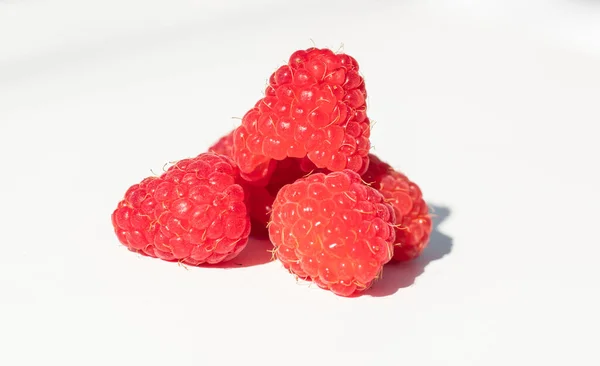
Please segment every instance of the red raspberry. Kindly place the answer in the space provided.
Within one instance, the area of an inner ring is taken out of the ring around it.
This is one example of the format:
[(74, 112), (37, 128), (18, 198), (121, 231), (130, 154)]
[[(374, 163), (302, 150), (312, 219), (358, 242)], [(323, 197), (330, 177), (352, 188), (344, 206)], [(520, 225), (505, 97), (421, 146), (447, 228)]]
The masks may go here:
[(130, 187), (112, 215), (112, 222), (117, 236), (121, 243), (133, 251), (170, 261), (178, 261), (192, 265), (219, 263), (233, 258), (246, 246), (250, 229), (250, 225), (242, 187), (234, 182), (239, 173), (230, 159), (213, 153), (204, 153), (195, 158), (180, 160), (159, 177), (150, 177)]
[(327, 174), (317, 173), (285, 186), (280, 190), (273, 205), (272, 221), (269, 226), (269, 236), (275, 247), (275, 255), (290, 272), (301, 278), (314, 281), (319, 287), (330, 290), (340, 296), (348, 296), (368, 288), (379, 275), (384, 264), (391, 259), (395, 237), (393, 226), (395, 216), (392, 207), (384, 201), (384, 197), (374, 189), (363, 184), (359, 175), (349, 170)]
[(360, 174), (365, 172), (369, 163), (367, 155), (370, 148), (370, 123), (366, 113), (366, 92), (363, 78), (358, 74), (359, 66), (355, 59), (345, 54), (335, 54), (329, 49), (310, 48), (306, 50), (299, 50), (292, 54), (287, 65), (281, 67), (271, 75), (265, 97), (257, 102), (253, 108), (244, 115), (241, 125), (234, 132), (234, 158), (244, 178), (251, 181), (260, 180), (273, 171), (273, 164), (288, 157), (297, 158), (308, 158), (316, 167), (331, 171), (352, 170)]
[(301, 164), (301, 159), (292, 158), (288, 158), (278, 162), (268, 182), (265, 187), (270, 194), (275, 197), (281, 188), (285, 185), (290, 184), (310, 173), (303, 170)]
[(370, 154), (370, 164), (368, 170), (362, 177), (365, 182), (381, 192), (388, 202), (392, 204), (396, 215), (396, 242), (393, 259), (399, 261), (407, 261), (418, 257), (428, 243), (432, 228), (432, 223), (427, 204), (423, 199), (421, 189), (403, 174), (397, 171), (374, 155)]
[(217, 154), (223, 155), (228, 157), (233, 158), (233, 130), (231, 132), (221, 138), (209, 148), (209, 152), (213, 152)]
[[(293, 182), (306, 174), (300, 167), (300, 159), (289, 158), (278, 163), (264, 180), (252, 182), (242, 181), (240, 183), (246, 192), (247, 200), (247, 205), (252, 222), (252, 232), (260, 234), (266, 231), (266, 226), (269, 221), (273, 202), (279, 189), (285, 185)], [(233, 149), (233, 131), (221, 138), (208, 149), (211, 151), (231, 157)]]

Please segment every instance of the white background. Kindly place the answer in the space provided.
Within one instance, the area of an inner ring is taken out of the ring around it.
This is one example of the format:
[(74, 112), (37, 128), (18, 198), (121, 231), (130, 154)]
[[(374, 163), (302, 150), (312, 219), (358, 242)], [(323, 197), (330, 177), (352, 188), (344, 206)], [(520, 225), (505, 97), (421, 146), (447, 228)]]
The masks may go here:
[[(191, 364), (340, 365), (472, 365), (556, 364), (598, 365), (600, 242), (597, 231), (600, 203), (598, 128), (600, 121), (600, 2), (595, 0), (423, 1), (148, 1), (0, 0), (0, 245), (0, 365), (187, 365)], [(197, 154), (236, 125), (238, 119), (261, 97), (267, 78), (295, 50), (312, 46), (311, 38), (320, 47), (340, 48), (357, 59), (367, 83), (369, 114), (376, 123), (371, 136), (375, 152), (416, 181), (440, 217), (430, 245), (417, 262), (386, 267), (383, 278), (368, 294), (347, 300), (299, 282), (264, 254), (269, 243), (254, 241), (232, 268), (190, 268), (134, 255), (120, 245), (112, 231), (110, 215), (126, 189), (168, 162)]]

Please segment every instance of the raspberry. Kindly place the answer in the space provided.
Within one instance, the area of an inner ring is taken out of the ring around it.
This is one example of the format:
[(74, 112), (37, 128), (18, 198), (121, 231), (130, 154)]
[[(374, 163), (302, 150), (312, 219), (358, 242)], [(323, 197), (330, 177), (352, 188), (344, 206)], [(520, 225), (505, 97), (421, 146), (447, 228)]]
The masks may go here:
[(359, 175), (349, 170), (326, 174), (316, 173), (285, 186), (277, 194), (273, 207), (272, 220), (269, 225), (269, 236), (275, 248), (274, 254), (290, 272), (303, 279), (314, 281), (320, 287), (329, 290), (340, 296), (349, 296), (369, 288), (372, 283), (379, 275), (384, 264), (391, 259), (395, 237), (393, 226), (395, 215), (391, 206), (384, 202), (384, 197), (374, 189), (363, 184)]
[(244, 178), (251, 181), (260, 180), (274, 171), (273, 165), (287, 157), (308, 159), (318, 168), (334, 171), (349, 169), (361, 174), (366, 171), (369, 161), (367, 156), (370, 148), (370, 122), (366, 114), (366, 92), (363, 78), (358, 74), (359, 66), (355, 59), (345, 54), (335, 54), (329, 49), (310, 48), (306, 50), (299, 50), (292, 54), (287, 65), (282, 66), (271, 75), (264, 97), (243, 117), (241, 126), (234, 131), (234, 158)]
[[(297, 179), (305, 175), (300, 166), (300, 159), (288, 158), (273, 166), (273, 170), (265, 178), (260, 181), (249, 182), (242, 180), (239, 182), (245, 190), (247, 198), (247, 205), (252, 223), (252, 233), (259, 234), (266, 233), (266, 226), (270, 217), (272, 205), (276, 195), (280, 188), (287, 184), (292, 183)], [(233, 131), (227, 135), (222, 137), (208, 149), (210, 151), (222, 154), (231, 157), (233, 149)]]
[(112, 221), (115, 232), (120, 242), (132, 251), (169, 261), (177, 261), (192, 265), (197, 265), (205, 263), (214, 264), (232, 259), (246, 246), (250, 229), (249, 219), (244, 200), (245, 196), (242, 187), (234, 182), (239, 173), (230, 158), (211, 153), (204, 153), (195, 158), (180, 160), (159, 177), (150, 177), (130, 187), (112, 215)]
[(396, 218), (396, 242), (393, 259), (397, 261), (407, 261), (418, 257), (428, 243), (432, 228), (432, 223), (427, 204), (423, 199), (421, 189), (403, 174), (397, 171), (374, 155), (369, 154), (370, 164), (368, 170), (362, 177), (365, 182), (381, 192), (394, 209)]
[(232, 131), (221, 138), (209, 148), (209, 152), (214, 152), (214, 153), (226, 156), (233, 159), (233, 131)]
[(281, 188), (286, 184), (290, 184), (307, 175), (308, 172), (302, 169), (301, 163), (301, 159), (292, 158), (288, 158), (279, 162), (278, 162), (265, 188), (274, 198)]

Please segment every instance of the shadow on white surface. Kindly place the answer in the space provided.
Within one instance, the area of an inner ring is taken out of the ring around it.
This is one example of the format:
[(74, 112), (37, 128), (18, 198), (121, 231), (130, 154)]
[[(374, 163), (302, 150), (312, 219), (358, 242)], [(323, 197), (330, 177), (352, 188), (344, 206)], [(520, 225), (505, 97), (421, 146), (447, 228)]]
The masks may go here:
[(373, 286), (365, 295), (380, 297), (392, 295), (402, 288), (408, 287), (414, 284), (416, 279), (425, 272), (425, 268), (432, 262), (441, 259), (451, 253), (453, 245), (453, 238), (439, 231), (439, 226), (451, 213), (450, 209), (446, 207), (431, 205), (434, 213), (433, 218), (433, 229), (430, 238), (430, 242), (424, 250), (420, 257), (412, 261), (404, 263), (392, 263), (384, 266), (383, 277), (373, 285)]
[(202, 265), (199, 267), (218, 268), (242, 268), (265, 264), (272, 260), (272, 252), (273, 246), (267, 237), (261, 236), (250, 236), (246, 247), (238, 256), (231, 260), (226, 262), (212, 265)]

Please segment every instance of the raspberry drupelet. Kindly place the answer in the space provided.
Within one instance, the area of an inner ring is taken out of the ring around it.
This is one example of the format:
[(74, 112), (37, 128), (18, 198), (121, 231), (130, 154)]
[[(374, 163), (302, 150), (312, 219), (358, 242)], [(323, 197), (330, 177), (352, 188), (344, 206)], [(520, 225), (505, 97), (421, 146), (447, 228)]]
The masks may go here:
[(232, 259), (246, 246), (250, 229), (250, 225), (243, 188), (235, 182), (240, 174), (231, 159), (214, 153), (204, 153), (195, 158), (180, 160), (159, 177), (150, 177), (130, 187), (112, 215), (112, 221), (115, 232), (120, 242), (132, 251), (169, 261), (177, 261), (191, 265), (214, 264)]
[(432, 222), (427, 204), (423, 199), (421, 191), (417, 184), (411, 181), (403, 174), (395, 170), (388, 164), (380, 160), (377, 156), (370, 154), (370, 164), (368, 170), (362, 177), (365, 182), (381, 192), (394, 209), (396, 216), (396, 242), (393, 259), (397, 261), (406, 261), (411, 260), (419, 256), (428, 243), (432, 229)]
[(369, 288), (372, 283), (379, 275), (383, 267), (392, 257), (395, 234), (393, 226), (395, 215), (391, 206), (384, 202), (384, 197), (376, 190), (365, 185), (358, 174), (349, 170), (326, 174), (316, 173), (285, 186), (278, 193), (273, 206), (272, 220), (269, 225), (269, 236), (275, 248), (274, 254), (290, 272), (303, 279), (314, 281), (319, 287), (329, 290), (340, 296), (349, 296)]
[(359, 74), (359, 66), (355, 59), (345, 54), (336, 54), (328, 49), (311, 48), (306, 50), (299, 50), (292, 54), (287, 65), (282, 66), (271, 75), (264, 97), (243, 117), (241, 126), (234, 131), (234, 158), (244, 178), (251, 181), (260, 180), (272, 173), (277, 162), (289, 158), (309, 159), (317, 168), (332, 171), (348, 169), (362, 174), (366, 171), (369, 161), (367, 156), (370, 148), (370, 122), (366, 112), (366, 91), (363, 78)]

